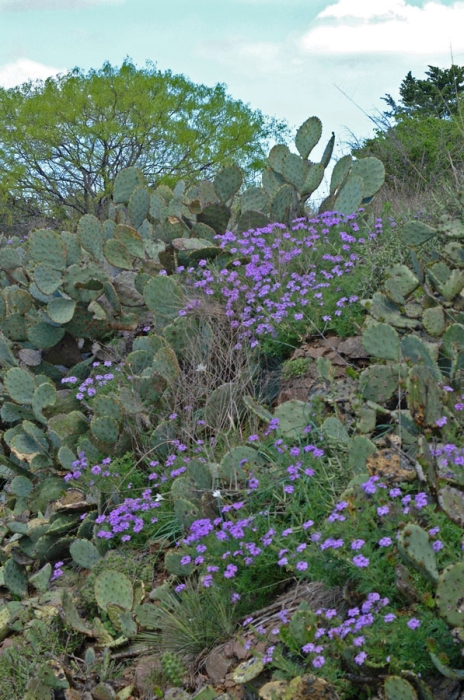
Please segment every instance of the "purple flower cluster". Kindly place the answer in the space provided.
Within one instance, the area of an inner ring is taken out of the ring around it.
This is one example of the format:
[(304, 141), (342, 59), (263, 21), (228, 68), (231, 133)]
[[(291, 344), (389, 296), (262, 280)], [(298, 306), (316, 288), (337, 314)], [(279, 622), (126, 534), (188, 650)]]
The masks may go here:
[[(86, 379), (78, 386), (78, 390), (76, 394), (76, 399), (81, 400), (94, 397), (97, 393), (97, 387), (102, 387), (115, 378), (115, 375), (111, 372), (107, 372), (104, 374), (97, 373), (94, 378), (90, 376)], [(61, 381), (62, 384), (67, 384), (74, 385), (78, 383), (78, 378), (74, 376), (62, 378)], [(108, 368), (112, 366), (112, 362), (108, 360), (103, 363), (104, 368)], [(97, 361), (91, 365), (95, 368), (99, 367), (101, 363)], [(116, 372), (122, 372), (122, 365), (115, 367)]]
[[(73, 471), (65, 475), (64, 480), (66, 482), (79, 480), (87, 470), (88, 466), (88, 461), (83, 451), (78, 454), (78, 459), (72, 463)], [(105, 478), (108, 477), (113, 477), (118, 478), (119, 474), (110, 470), (109, 466), (111, 463), (111, 458), (107, 457), (102, 460), (101, 464), (93, 465), (90, 469), (92, 475)], [(95, 482), (91, 480), (89, 485), (92, 486)]]
[(460, 471), (461, 471), (464, 466), (464, 448), (461, 448), (452, 443), (448, 443), (443, 445), (439, 445), (430, 448), (432, 456), (436, 457), (439, 469), (444, 472), (446, 476), (454, 477), (453, 467)]
[[(325, 663), (324, 651), (329, 644), (336, 640), (348, 640), (355, 648), (360, 648), (366, 644), (366, 632), (381, 616), (382, 611), (389, 603), (389, 598), (383, 598), (376, 592), (371, 592), (361, 606), (349, 609), (345, 620), (341, 622), (335, 609), (320, 609), (315, 612), (319, 619), (314, 642), (309, 642), (302, 647), (302, 651), (306, 654), (314, 655), (312, 659), (312, 665), (316, 668), (322, 667)], [(359, 651), (354, 660), (358, 665), (362, 665), (367, 657), (367, 652)], [(389, 622), (396, 618), (394, 614), (384, 615), (383, 622)], [(414, 618), (407, 624), (413, 629)]]
[(54, 564), (54, 567), (52, 575), (50, 579), (50, 583), (56, 580), (61, 577), (64, 573), (63, 569), (62, 568), (64, 564), (64, 562), (63, 561), (59, 561)]
[[(310, 307), (324, 307), (324, 290), (338, 283), (339, 278), (352, 271), (359, 259), (358, 253), (352, 251), (352, 246), (366, 244), (366, 238), (357, 238), (353, 234), (359, 231), (355, 215), (344, 217), (334, 212), (325, 212), (314, 218), (295, 220), (291, 234), (284, 224), (276, 223), (237, 235), (229, 231), (221, 236), (216, 236), (222, 249), (238, 256), (245, 256), (250, 261), (243, 264), (240, 258), (233, 260), (232, 269), (224, 268), (217, 273), (205, 267), (199, 269), (189, 268), (187, 272), (193, 286), (208, 295), (213, 295), (218, 287), (225, 302), (225, 312), (233, 328), (239, 329), (237, 350), (245, 340), (253, 347), (258, 344), (258, 337), (266, 335), (276, 337), (278, 327), (285, 321), (303, 321), (311, 317), (311, 313), (307, 313)], [(336, 303), (334, 316), (340, 316), (345, 307), (358, 301), (357, 295), (340, 297)], [(332, 249), (339, 246), (344, 254), (321, 254), (321, 249)], [(382, 225), (378, 218), (375, 231), (369, 234), (370, 239), (375, 238)], [(325, 322), (332, 320), (331, 315), (324, 315)], [(319, 265), (311, 262), (319, 257)], [(338, 230), (343, 227), (350, 230)], [(200, 278), (194, 279), (195, 274)]]
[[(131, 538), (129, 531), (133, 534), (139, 533), (143, 528), (145, 524), (144, 519), (140, 517), (139, 513), (145, 513), (151, 511), (160, 507), (161, 503), (159, 499), (153, 495), (151, 489), (146, 489), (139, 498), (126, 498), (122, 504), (115, 508), (107, 515), (101, 515), (96, 518), (96, 524), (105, 524), (107, 529), (103, 528), (97, 532), (97, 536), (104, 539), (111, 539), (116, 535), (124, 533), (121, 537), (122, 542), (129, 541)], [(152, 518), (151, 523), (156, 522), (156, 518)]]

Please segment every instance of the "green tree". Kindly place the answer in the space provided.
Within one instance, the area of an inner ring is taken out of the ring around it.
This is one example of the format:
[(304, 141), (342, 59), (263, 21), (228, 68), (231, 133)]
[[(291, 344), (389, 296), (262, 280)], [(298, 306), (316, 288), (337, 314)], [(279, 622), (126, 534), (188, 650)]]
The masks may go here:
[(399, 89), (401, 98), (399, 104), (388, 94), (382, 98), (388, 105), (391, 110), (387, 115), (401, 120), (404, 116), (435, 117), (442, 119), (450, 118), (458, 112), (458, 100), (460, 93), (464, 93), (464, 67), (453, 64), (448, 70), (429, 65), (426, 73), (427, 79), (415, 79), (409, 70)]
[(246, 182), (252, 182), (263, 167), (270, 145), (275, 142), (285, 142), (290, 133), (286, 123), (266, 116), (228, 95), (224, 84), (209, 87), (192, 83), (184, 76), (158, 70), (150, 61), (140, 70), (127, 58), (119, 69), (105, 63), (102, 68), (85, 73), (77, 68), (57, 77), (0, 91), (0, 199), (7, 201), (25, 200), (35, 209), (39, 203), (44, 214), (61, 218), (76, 214), (93, 213), (99, 216), (105, 208), (115, 175), (124, 167), (136, 165), (143, 171), (149, 184), (172, 184), (183, 178), (188, 183), (211, 177), (225, 164), (235, 162), (243, 168)]
[(355, 157), (375, 156), (383, 160), (386, 170), (386, 182), (396, 191), (421, 193), (452, 181), (456, 172), (464, 170), (464, 155), (462, 147), (464, 128), (463, 114), (464, 100), (464, 67), (453, 65), (447, 70), (428, 65), (427, 80), (417, 80), (410, 71), (402, 82), (399, 90), (401, 98), (398, 104), (388, 93), (383, 99), (391, 110), (372, 118), (377, 128), (374, 137), (350, 144)]

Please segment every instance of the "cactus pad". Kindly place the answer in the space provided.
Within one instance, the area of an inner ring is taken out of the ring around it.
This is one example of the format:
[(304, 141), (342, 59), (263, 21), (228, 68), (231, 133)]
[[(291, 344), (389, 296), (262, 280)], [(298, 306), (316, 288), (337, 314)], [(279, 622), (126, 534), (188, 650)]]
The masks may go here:
[(132, 256), (143, 258), (145, 253), (144, 248), (144, 244), (142, 236), (138, 233), (136, 229), (129, 226), (120, 224), (115, 227), (114, 234), (114, 239), (118, 241), (124, 245)]
[(53, 322), (63, 324), (69, 322), (73, 317), (76, 307), (76, 303), (74, 300), (65, 298), (55, 298), (48, 303), (47, 308), (47, 314)]
[(189, 576), (193, 571), (195, 567), (193, 563), (185, 564), (180, 563), (184, 555), (178, 552), (170, 551), (165, 554), (164, 560), (164, 565), (167, 571), (171, 574), (178, 576)]
[(351, 170), (350, 177), (355, 176), (360, 176), (363, 181), (363, 192), (364, 198), (372, 197), (381, 187), (384, 183), (385, 179), (385, 167), (380, 159), (373, 157), (366, 157), (354, 162)]
[(338, 418), (331, 416), (325, 420), (321, 427), (322, 430), (326, 438), (330, 441), (338, 443), (349, 444), (350, 440), (348, 433), (344, 425)]
[(139, 185), (133, 190), (128, 203), (128, 211), (133, 224), (137, 229), (141, 226), (148, 215), (150, 207), (150, 192), (145, 186)]
[(47, 382), (39, 385), (35, 390), (32, 397), (32, 408), (36, 419), (43, 423), (47, 422), (46, 418), (43, 414), (43, 409), (49, 406), (55, 405), (57, 397), (57, 393), (55, 387)]
[(222, 459), (219, 468), (219, 472), (221, 477), (233, 483), (237, 480), (244, 480), (249, 477), (250, 472), (255, 471), (266, 463), (265, 459), (253, 448), (248, 446), (236, 446), (227, 452)]
[(408, 221), (403, 227), (401, 233), (402, 240), (406, 245), (415, 246), (419, 246), (433, 238), (437, 234), (437, 230), (419, 221)]
[(178, 316), (178, 312), (185, 306), (185, 302), (182, 290), (176, 281), (171, 277), (163, 275), (159, 275), (149, 280), (145, 285), (143, 289), (143, 294), (145, 302), (150, 310), (154, 312), (160, 323), (159, 325), (163, 326)]
[(441, 508), (445, 512), (449, 519), (464, 529), (464, 496), (463, 492), (451, 486), (443, 486), (438, 492), (438, 501)]
[(201, 512), (198, 506), (190, 501), (182, 498), (176, 498), (174, 502), (174, 512), (177, 519), (184, 528), (188, 528), (197, 520), (201, 517)]
[(156, 191), (150, 195), (150, 204), (149, 213), (152, 218), (156, 220), (160, 221), (164, 220), (167, 216), (167, 206), (166, 202), (162, 196), (159, 192)]
[(35, 266), (33, 274), (35, 283), (40, 292), (41, 292), (45, 295), (51, 295), (58, 289), (62, 282), (62, 277), (61, 272), (54, 269), (50, 266), (45, 264), (39, 264)]
[(226, 232), (231, 213), (229, 208), (223, 203), (214, 203), (206, 206), (201, 213), (197, 215), (197, 221), (206, 224), (214, 230), (218, 235), (222, 235)]
[(15, 367), (8, 370), (4, 376), (4, 384), (7, 391), (13, 400), (14, 401), (19, 404), (26, 404), (31, 405), (36, 387), (36, 383), (32, 374), (20, 368)]
[(64, 328), (52, 326), (47, 323), (41, 321), (28, 327), (27, 332), (27, 337), (34, 347), (38, 349), (49, 349), (53, 347), (64, 337), (65, 333)]
[(248, 210), (252, 210), (265, 213), (268, 213), (270, 208), (271, 200), (265, 189), (262, 187), (250, 187), (241, 194), (240, 201), (240, 205), (242, 214)]
[(317, 117), (314, 116), (307, 119), (298, 129), (295, 138), (295, 144), (301, 157), (305, 160), (309, 155), (320, 139), (322, 134), (322, 121)]
[(109, 239), (104, 244), (103, 248), (105, 257), (109, 263), (115, 267), (125, 270), (133, 270), (133, 257), (127, 248), (122, 242), (115, 239)]
[(11, 490), (16, 496), (21, 498), (28, 497), (33, 487), (32, 481), (24, 476), (16, 476), (12, 481), (10, 485)]
[(311, 408), (309, 404), (298, 400), (291, 400), (281, 404), (274, 410), (274, 418), (279, 418), (278, 432), (280, 436), (288, 438), (296, 438), (301, 437), (305, 434), (304, 430), (311, 423)]
[(318, 188), (322, 181), (324, 176), (325, 170), (323, 163), (313, 163), (310, 167), (307, 173), (305, 180), (301, 189), (301, 193), (304, 198), (308, 197), (312, 195), (314, 191)]
[(133, 589), (132, 584), (128, 577), (124, 574), (111, 570), (105, 570), (96, 577), (94, 588), (95, 598), (98, 605), (101, 609), (106, 610), (108, 604), (115, 604), (120, 606), (125, 610), (131, 610), (133, 605)]
[(269, 197), (273, 198), (277, 191), (285, 182), (285, 181), (281, 174), (280, 174), (271, 168), (266, 168), (262, 174), (262, 185)]
[(198, 501), (198, 497), (196, 490), (195, 482), (188, 477), (181, 476), (174, 479), (172, 483), (170, 492), (172, 497), (174, 501), (179, 498), (182, 498), (186, 500), (190, 500), (191, 502)]
[(101, 558), (100, 554), (96, 547), (89, 541), (85, 539), (75, 539), (70, 546), (70, 553), (74, 562), (83, 568), (88, 569), (92, 569)]
[(310, 166), (308, 162), (294, 153), (289, 153), (285, 156), (282, 172), (282, 174), (286, 181), (295, 187), (300, 192), (302, 191), (308, 174), (310, 170)]
[(204, 416), (206, 421), (210, 427), (220, 428), (226, 420), (233, 419), (237, 414), (240, 401), (237, 390), (237, 385), (233, 382), (228, 382), (219, 386), (213, 390), (207, 399), (204, 408)]
[(137, 186), (144, 184), (144, 177), (142, 171), (135, 167), (129, 167), (120, 171), (116, 176), (114, 184), (113, 197), (114, 204), (125, 203), (129, 202), (130, 196)]
[(442, 571), (439, 577), (435, 598), (438, 611), (448, 624), (454, 627), (462, 627), (464, 624), (464, 562), (458, 562), (447, 567)]
[(213, 332), (209, 322), (200, 322), (197, 318), (193, 318), (188, 316), (180, 316), (171, 324), (165, 327), (164, 331), (164, 335), (169, 344), (175, 352), (179, 359), (187, 358), (191, 359), (196, 357), (200, 360), (207, 357), (211, 348), (213, 339)]
[(405, 563), (412, 566), (433, 583), (438, 582), (438, 571), (434, 552), (429, 534), (419, 526), (413, 523), (410, 523), (402, 529), (398, 542), (398, 550)]
[(359, 175), (355, 176), (350, 176), (341, 189), (334, 203), (334, 209), (338, 212), (347, 215), (355, 213), (361, 205), (363, 198), (363, 180)]
[(437, 337), (441, 336), (445, 328), (445, 318), (443, 308), (439, 306), (425, 309), (423, 313), (423, 322), (425, 330), (432, 336)]
[(4, 584), (11, 593), (20, 597), (27, 596), (28, 578), (24, 567), (19, 565), (13, 558), (8, 559), (3, 568)]
[(95, 258), (95, 260), (101, 260), (103, 256), (103, 251), (102, 247), (103, 239), (103, 232), (101, 223), (96, 217), (90, 214), (85, 214), (79, 221), (77, 232), (79, 244)]
[(411, 362), (418, 365), (422, 365), (428, 368), (433, 377), (437, 382), (441, 380), (441, 373), (435, 361), (432, 356), (429, 348), (420, 337), (412, 334), (404, 335), (401, 341), (401, 352), (404, 360)]
[(273, 222), (284, 222), (288, 216), (293, 199), (294, 190), (290, 185), (286, 184), (278, 189), (272, 200), (270, 211), (270, 217)]
[(263, 405), (257, 401), (253, 397), (248, 395), (242, 396), (242, 400), (247, 409), (249, 410), (257, 416), (263, 421), (268, 423), (272, 420), (273, 416), (271, 412)]
[(46, 592), (51, 578), (52, 572), (52, 567), (50, 563), (46, 563), (39, 571), (32, 575), (29, 579), (29, 583), (38, 591), (42, 593)]
[(29, 252), (33, 260), (38, 263), (45, 263), (55, 270), (62, 271), (66, 270), (66, 251), (64, 243), (60, 235), (50, 230), (40, 229), (31, 233), (29, 237)]
[(420, 425), (429, 426), (434, 426), (436, 422), (443, 414), (442, 399), (442, 393), (439, 387), (432, 371), (426, 366), (413, 366), (409, 371), (407, 385), (407, 394), (408, 408), (415, 422)]
[(371, 326), (364, 331), (362, 338), (362, 342), (365, 349), (371, 356), (382, 359), (391, 360), (399, 360), (400, 345), (399, 336), (396, 330), (388, 324), (384, 323), (378, 323)]
[(158, 350), (153, 358), (152, 367), (154, 372), (165, 379), (168, 384), (172, 384), (176, 380), (180, 373), (180, 369), (176, 354), (172, 348), (167, 346)]
[(416, 320), (408, 318), (402, 315), (398, 306), (386, 296), (379, 292), (375, 292), (371, 300), (365, 305), (371, 315), (376, 319), (384, 323), (388, 323), (398, 328), (416, 328), (418, 324)]
[(79, 616), (78, 612), (71, 595), (69, 591), (65, 588), (63, 591), (62, 608), (65, 622), (73, 629), (85, 635), (90, 637), (94, 636), (93, 630), (87, 622)]
[(351, 441), (349, 452), (349, 466), (355, 475), (366, 472), (366, 459), (377, 451), (377, 447), (373, 442), (363, 435), (356, 435)]
[(259, 211), (253, 210), (248, 210), (241, 214), (237, 222), (237, 231), (239, 234), (248, 231), (252, 229), (257, 230), (255, 229), (263, 228), (271, 223), (269, 217)]
[(105, 415), (103, 416), (94, 416), (90, 424), (90, 429), (93, 435), (100, 441), (104, 443), (113, 443), (117, 442), (119, 435), (119, 430), (118, 423), (110, 416)]
[(417, 700), (418, 698), (416, 691), (410, 683), (404, 679), (398, 676), (389, 676), (384, 683), (384, 690), (385, 700)]
[(237, 165), (233, 164), (233, 165), (226, 166), (218, 172), (214, 180), (214, 187), (218, 196), (222, 202), (226, 202), (238, 192), (242, 183), (243, 178), (241, 169)]
[(330, 194), (333, 195), (343, 182), (351, 169), (353, 161), (351, 155), (347, 155), (340, 158), (335, 165), (332, 172), (330, 186)]
[(92, 407), (95, 413), (95, 414), (109, 416), (118, 422), (122, 419), (122, 407), (120, 402), (113, 397), (102, 395), (97, 395), (92, 401)]
[(137, 635), (138, 627), (136, 623), (133, 619), (132, 614), (128, 611), (123, 611), (118, 615), (120, 629), (122, 634), (129, 639), (133, 638)]
[(373, 401), (377, 403), (386, 403), (398, 389), (400, 379), (397, 368), (391, 366), (377, 365), (372, 365), (361, 373), (359, 385), (360, 390), (364, 399)]
[(191, 459), (187, 465), (187, 474), (193, 481), (197, 489), (202, 490), (208, 490), (212, 488), (212, 475), (209, 466), (202, 461), (195, 459)]
[(285, 157), (290, 153), (289, 149), (286, 145), (282, 144), (277, 144), (271, 148), (268, 156), (268, 160), (269, 164), (275, 173), (282, 174)]

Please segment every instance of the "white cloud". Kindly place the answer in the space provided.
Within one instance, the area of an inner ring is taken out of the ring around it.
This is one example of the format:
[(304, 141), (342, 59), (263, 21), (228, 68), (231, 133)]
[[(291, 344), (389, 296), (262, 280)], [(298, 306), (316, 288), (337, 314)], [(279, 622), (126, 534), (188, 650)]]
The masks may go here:
[(0, 12), (36, 11), (49, 10), (66, 10), (85, 9), (99, 5), (106, 5), (122, 4), (126, 0), (0, 0)]
[(448, 7), (435, 1), (427, 2), (423, 7), (411, 6), (404, 0), (338, 0), (321, 12), (301, 40), (300, 46), (306, 54), (375, 54), (384, 53), (425, 56), (443, 54), (450, 60), (450, 49), (456, 55), (464, 52), (464, 2), (455, 2)]
[(22, 58), (13, 63), (0, 66), (0, 86), (8, 89), (21, 84), (30, 80), (42, 80), (55, 75), (61, 71), (60, 69), (42, 64), (25, 58)]
[(284, 75), (295, 72), (302, 60), (289, 54), (284, 43), (280, 44), (269, 41), (256, 41), (251, 43), (238, 38), (232, 38), (225, 41), (211, 41), (199, 43), (196, 49), (199, 56), (212, 59), (234, 68), (244, 74), (250, 75), (250, 67), (253, 75), (256, 79), (261, 75), (279, 74)]
[(422, 77), (428, 64), (446, 68), (451, 64), (451, 49), (455, 63), (464, 65), (464, 1), (443, 5), (437, 0), (425, 0), (420, 7), (411, 5), (408, 0), (331, 0), (315, 19), (309, 20), (303, 30), (282, 31), (280, 39), (252, 41), (240, 35), (229, 35), (228, 39), (198, 43), (195, 48), (197, 54), (208, 60), (211, 66), (210, 81), (221, 80), (226, 82), (231, 94), (268, 114), (287, 116), (295, 127), (314, 113), (322, 119), (324, 130), (320, 156), (332, 129), (337, 134), (337, 148), (353, 134), (360, 137), (372, 135), (374, 126), (368, 115), (377, 115), (387, 108), (381, 97), (389, 92), (397, 100), (399, 87), (408, 71), (418, 78)]

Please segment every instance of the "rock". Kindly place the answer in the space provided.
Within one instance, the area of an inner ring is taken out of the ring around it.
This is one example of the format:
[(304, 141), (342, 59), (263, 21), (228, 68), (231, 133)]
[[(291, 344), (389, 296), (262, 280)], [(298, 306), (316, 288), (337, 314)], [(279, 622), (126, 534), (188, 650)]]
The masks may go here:
[(146, 694), (150, 694), (155, 684), (155, 676), (157, 673), (162, 674), (162, 667), (161, 660), (159, 655), (149, 655), (141, 658), (135, 670), (135, 674), (134, 683), (139, 695), (143, 697)]
[(190, 700), (190, 696), (188, 692), (180, 688), (168, 688), (164, 693), (164, 700)]
[(362, 341), (362, 336), (355, 336), (348, 338), (344, 339), (338, 346), (338, 352), (342, 354), (346, 355), (353, 359), (362, 359), (370, 357), (363, 346)]
[(105, 682), (101, 682), (91, 691), (91, 695), (94, 700), (116, 700), (116, 693), (112, 686)]
[[(64, 696), (65, 700), (87, 700), (80, 692), (75, 689), (71, 688), (69, 688), (64, 690)], [(91, 699), (91, 696), (89, 692), (84, 694), (88, 696), (88, 700), (92, 700)]]
[(240, 641), (236, 641), (233, 647), (233, 654), (240, 660), (245, 660), (251, 657), (252, 655), (250, 651), (246, 649), (244, 645)]
[(213, 649), (207, 657), (205, 664), (206, 671), (210, 679), (214, 683), (219, 683), (223, 681), (231, 665), (231, 660), (225, 657), (225, 652), (220, 648), (218, 649)]
[(417, 477), (416, 471), (408, 461), (408, 460), (393, 449), (384, 449), (374, 453), (366, 459), (366, 466), (371, 476), (378, 476), (389, 483), (404, 482), (402, 481), (413, 482)]

